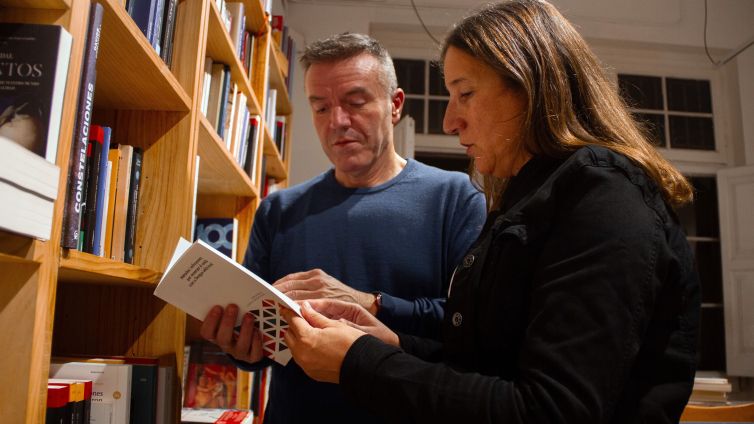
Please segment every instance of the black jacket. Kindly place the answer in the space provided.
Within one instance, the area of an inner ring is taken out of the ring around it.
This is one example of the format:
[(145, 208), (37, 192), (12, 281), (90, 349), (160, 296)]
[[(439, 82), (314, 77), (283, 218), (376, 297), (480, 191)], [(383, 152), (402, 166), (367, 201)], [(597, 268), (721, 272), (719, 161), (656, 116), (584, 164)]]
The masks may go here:
[(482, 234), (456, 271), (446, 307), (443, 344), (401, 335), (401, 349), (384, 345), (372, 336), (363, 336), (350, 348), (341, 368), (341, 385), (353, 400), (394, 422), (535, 423), (654, 423), (677, 422), (692, 390), (700, 303), (698, 278), (694, 270), (692, 253), (675, 216), (665, 204), (654, 183), (626, 158), (604, 148), (586, 147), (561, 162), (533, 157), (509, 184), (501, 210), (490, 215)]

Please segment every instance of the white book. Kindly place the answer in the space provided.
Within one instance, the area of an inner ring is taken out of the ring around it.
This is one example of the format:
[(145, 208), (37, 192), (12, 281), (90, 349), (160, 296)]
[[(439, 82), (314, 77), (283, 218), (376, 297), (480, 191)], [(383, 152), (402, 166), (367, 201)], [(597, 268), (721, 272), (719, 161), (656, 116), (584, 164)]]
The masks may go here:
[(175, 375), (175, 366), (159, 366), (158, 371), (157, 400), (156, 411), (156, 424), (171, 424), (175, 423), (174, 415), (172, 406), (174, 397), (173, 382)]
[(65, 363), (50, 363), (50, 377), (59, 378), (89, 380), (93, 381), (90, 424), (129, 424), (130, 420), (131, 390), (132, 368), (130, 364), (101, 363), (90, 362), (69, 362)]
[(154, 292), (156, 296), (186, 312), (199, 320), (203, 320), (214, 305), (226, 306), (231, 303), (237, 304), (240, 310), (236, 324), (240, 327), (244, 312), (250, 312), (254, 316), (263, 336), (264, 355), (284, 365), (290, 360), (291, 354), (284, 342), (283, 336), (288, 324), (280, 317), (279, 304), (301, 315), (299, 305), (264, 280), (201, 240), (191, 243), (181, 237), (170, 262)]

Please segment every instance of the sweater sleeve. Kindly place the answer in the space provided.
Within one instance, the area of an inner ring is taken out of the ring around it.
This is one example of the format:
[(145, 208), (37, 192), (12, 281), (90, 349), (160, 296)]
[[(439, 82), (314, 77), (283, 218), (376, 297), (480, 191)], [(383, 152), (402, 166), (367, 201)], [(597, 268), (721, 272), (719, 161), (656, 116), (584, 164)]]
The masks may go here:
[[(444, 224), (445, 243), (442, 247), (446, 263), (445, 278), (442, 282), (443, 294), (447, 293), (451, 277), (455, 268), (477, 238), (486, 218), (484, 196), (469, 184), (465, 183), (460, 190), (464, 194), (457, 196), (456, 205), (448, 208), (449, 212)], [(376, 317), (390, 327), (399, 329), (407, 333), (439, 340), (441, 324), (444, 316), (445, 297), (436, 298), (422, 297), (410, 300), (397, 297), (382, 292), (381, 306)]]
[[(520, 345), (515, 379), (458, 370), (442, 363), (429, 363), (368, 336), (358, 339), (346, 355), (341, 372), (341, 384), (354, 402), (395, 422), (433, 422), (515, 423), (520, 422), (583, 423), (612, 421), (614, 409), (626, 385), (645, 333), (663, 277), (662, 252), (667, 248), (659, 218), (644, 203), (641, 191), (613, 168), (587, 169), (588, 178), (570, 181), (559, 200), (547, 238), (543, 243), (530, 282), (532, 290), (525, 337)], [(485, 278), (506, 278), (494, 274), (499, 268), (493, 265)], [(503, 254), (494, 261), (516, 260)], [(487, 334), (494, 337), (494, 330), (488, 328)]]

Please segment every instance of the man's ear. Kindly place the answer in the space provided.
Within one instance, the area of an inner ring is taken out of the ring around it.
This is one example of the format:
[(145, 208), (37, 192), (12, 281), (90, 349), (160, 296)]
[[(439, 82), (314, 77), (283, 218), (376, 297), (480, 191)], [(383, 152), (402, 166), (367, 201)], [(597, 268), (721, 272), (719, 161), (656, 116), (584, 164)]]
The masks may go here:
[(402, 108), (404, 104), (405, 100), (405, 93), (401, 88), (397, 88), (392, 94), (391, 103), (392, 111), (391, 116), (391, 120), (394, 126), (398, 123), (401, 117)]

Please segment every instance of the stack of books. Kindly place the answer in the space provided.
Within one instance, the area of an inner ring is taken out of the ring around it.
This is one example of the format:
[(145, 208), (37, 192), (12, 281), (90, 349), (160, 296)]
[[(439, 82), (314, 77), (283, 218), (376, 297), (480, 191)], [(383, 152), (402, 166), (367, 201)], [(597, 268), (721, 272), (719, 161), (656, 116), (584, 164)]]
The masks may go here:
[(728, 400), (728, 395), (732, 390), (732, 386), (727, 378), (696, 377), (694, 383), (692, 393), (689, 402), (692, 403), (726, 403)]
[(13, 141), (0, 136), (0, 229), (44, 240), (49, 240), (52, 226), (54, 202), (57, 197), (60, 170), (56, 165)]

